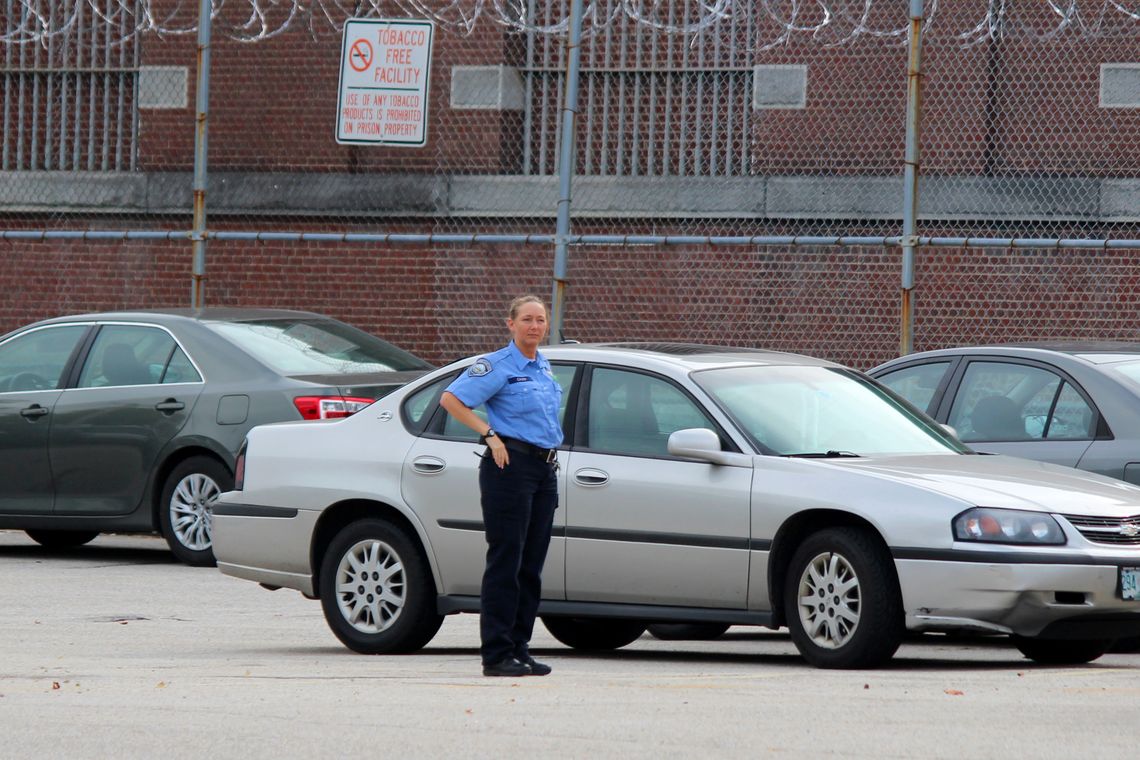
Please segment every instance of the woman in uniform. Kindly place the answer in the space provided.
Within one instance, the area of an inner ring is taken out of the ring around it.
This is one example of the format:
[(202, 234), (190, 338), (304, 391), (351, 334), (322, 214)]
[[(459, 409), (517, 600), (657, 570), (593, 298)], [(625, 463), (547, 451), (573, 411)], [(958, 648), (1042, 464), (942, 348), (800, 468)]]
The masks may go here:
[[(481, 654), (484, 676), (547, 675), (552, 668), (531, 658), (528, 648), (540, 599), (542, 570), (550, 541), (553, 517), (557, 504), (557, 450), (563, 436), (558, 416), (562, 392), (548, 362), (538, 350), (549, 329), (548, 311), (538, 296), (526, 295), (512, 301), (506, 323), (512, 339), (505, 348), (482, 357), (448, 386), (439, 403), (457, 420), (477, 432), (488, 447), (479, 466), (481, 503), (488, 549), (481, 589)], [(487, 410), (487, 423), (472, 410), (482, 404)]]

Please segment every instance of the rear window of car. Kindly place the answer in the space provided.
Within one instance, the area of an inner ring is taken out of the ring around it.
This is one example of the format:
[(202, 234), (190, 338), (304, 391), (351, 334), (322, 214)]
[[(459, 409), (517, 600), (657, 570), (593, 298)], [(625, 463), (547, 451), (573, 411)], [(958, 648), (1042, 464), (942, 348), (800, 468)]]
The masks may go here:
[(418, 357), (364, 331), (334, 320), (272, 320), (233, 322), (209, 322), (207, 326), (274, 370), (285, 375), (328, 374), (348, 374), (432, 369), (431, 365)]

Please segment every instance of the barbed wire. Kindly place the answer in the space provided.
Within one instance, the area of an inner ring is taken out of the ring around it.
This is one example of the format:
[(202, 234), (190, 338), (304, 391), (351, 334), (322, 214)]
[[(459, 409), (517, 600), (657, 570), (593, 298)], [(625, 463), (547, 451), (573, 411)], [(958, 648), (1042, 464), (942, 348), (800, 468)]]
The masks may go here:
[[(759, 51), (787, 44), (796, 36), (807, 36), (821, 44), (839, 46), (863, 36), (905, 39), (909, 24), (901, 2), (892, 3), (898, 14), (881, 10), (888, 0), (696, 0), (685, 14), (672, 0), (592, 0), (585, 4), (583, 34), (589, 36), (625, 19), (667, 34), (697, 36), (739, 14), (751, 14), (757, 28), (767, 29), (767, 38), (755, 42)], [(211, 0), (212, 34), (244, 42), (260, 42), (301, 27), (315, 37), (342, 31), (346, 19), (388, 16), (395, 5), (412, 17), (432, 19), (442, 28), (461, 35), (470, 35), (481, 21), (518, 31), (550, 35), (565, 35), (569, 23), (566, 14), (553, 23), (540, 23), (535, 17), (534, 4), (525, 0), (219, 0)], [(109, 45), (121, 45), (143, 34), (184, 35), (197, 32), (198, 4), (192, 0), (6, 0), (11, 13), (0, 33), (0, 41), (9, 44), (47, 43), (54, 37), (66, 36), (98, 18)], [(1072, 32), (1091, 36), (1135, 35), (1140, 17), (1140, 2), (1114, 0), (989, 0), (978, 22), (955, 34), (963, 45), (971, 45), (1011, 35), (1045, 39)], [(928, 27), (938, 14), (938, 0), (929, 0), (925, 12)], [(872, 20), (891, 17), (891, 24), (883, 26)], [(1043, 5), (1049, 10), (1044, 22), (1039, 12)]]

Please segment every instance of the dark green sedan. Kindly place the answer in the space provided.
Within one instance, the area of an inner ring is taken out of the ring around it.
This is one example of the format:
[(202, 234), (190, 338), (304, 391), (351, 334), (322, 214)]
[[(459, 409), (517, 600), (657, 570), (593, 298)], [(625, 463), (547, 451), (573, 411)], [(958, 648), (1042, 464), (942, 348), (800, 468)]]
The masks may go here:
[(160, 531), (179, 560), (194, 565), (213, 565), (211, 522), (213, 501), (232, 486), (237, 451), (251, 426), (268, 422), (346, 417), (432, 368), (427, 362), (355, 327), (318, 314), (286, 310), (208, 309), (136, 311), (77, 315), (38, 322), (0, 337), (0, 528), (21, 529), (46, 547), (83, 545), (102, 532)]

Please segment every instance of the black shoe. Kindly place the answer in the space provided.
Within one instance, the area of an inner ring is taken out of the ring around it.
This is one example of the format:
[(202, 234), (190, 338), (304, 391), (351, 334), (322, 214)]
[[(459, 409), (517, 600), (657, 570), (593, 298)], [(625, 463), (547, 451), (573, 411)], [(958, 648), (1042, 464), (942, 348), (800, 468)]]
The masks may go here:
[(512, 657), (508, 657), (496, 663), (483, 666), (483, 676), (506, 677), (519, 677), (531, 675), (532, 671), (528, 665), (523, 663)]
[(552, 673), (552, 668), (548, 665), (537, 661), (528, 654), (523, 656), (514, 658), (518, 661), (529, 667), (530, 671), (530, 675), (538, 676), (542, 676)]

